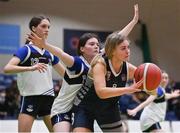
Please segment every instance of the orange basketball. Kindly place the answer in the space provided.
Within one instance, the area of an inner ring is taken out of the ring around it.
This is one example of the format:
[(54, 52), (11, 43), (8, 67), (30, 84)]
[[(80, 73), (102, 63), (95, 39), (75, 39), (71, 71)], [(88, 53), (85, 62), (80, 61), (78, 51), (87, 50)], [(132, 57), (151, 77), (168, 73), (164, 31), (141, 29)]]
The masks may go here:
[(150, 92), (154, 90), (160, 85), (161, 79), (161, 69), (156, 65), (152, 63), (146, 63), (142, 64), (139, 66), (137, 68), (134, 75), (135, 81), (137, 82), (143, 78), (144, 82), (143, 80), (143, 85), (139, 88), (141, 89), (145, 91), (146, 91)]

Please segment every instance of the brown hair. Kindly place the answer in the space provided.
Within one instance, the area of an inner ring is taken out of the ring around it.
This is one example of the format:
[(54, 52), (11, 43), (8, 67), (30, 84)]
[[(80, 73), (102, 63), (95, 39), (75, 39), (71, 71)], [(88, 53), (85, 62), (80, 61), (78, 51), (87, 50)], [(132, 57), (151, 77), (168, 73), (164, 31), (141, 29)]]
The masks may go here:
[(126, 41), (126, 38), (117, 32), (113, 32), (115, 33), (110, 34), (107, 38), (105, 42), (105, 51), (106, 55), (110, 60), (112, 58), (112, 54), (117, 45), (118, 45), (124, 41), (125, 39)]

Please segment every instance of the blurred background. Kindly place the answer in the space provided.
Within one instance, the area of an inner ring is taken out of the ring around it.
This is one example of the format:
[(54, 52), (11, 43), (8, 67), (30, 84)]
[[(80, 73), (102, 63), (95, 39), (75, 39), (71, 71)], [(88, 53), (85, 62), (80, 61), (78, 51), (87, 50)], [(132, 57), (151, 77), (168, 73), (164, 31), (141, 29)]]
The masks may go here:
[[(49, 17), (51, 21), (51, 26), (48, 39), (48, 41), (53, 44), (64, 49), (70, 44), (65, 44), (66, 38), (67, 40), (66, 31), (73, 32), (83, 32), (90, 31), (101, 32), (105, 34), (118, 30), (120, 30), (130, 22), (133, 17), (134, 13), (133, 5), (137, 3), (139, 6), (140, 20), (131, 33), (129, 37), (132, 43), (131, 46), (131, 57), (130, 61), (137, 66), (144, 62), (152, 62), (158, 65), (161, 69), (166, 70), (170, 77), (170, 83), (167, 90), (170, 92), (175, 88), (180, 88), (180, 62), (178, 58), (180, 58), (180, 41), (179, 37), (180, 33), (180, 0), (0, 0), (0, 105), (0, 119), (17, 119), (19, 103), (19, 95), (16, 83), (16, 75), (4, 75), (2, 70), (13, 54), (18, 48), (24, 45), (26, 34), (30, 32), (28, 26), (30, 19), (34, 16), (41, 14), (43, 14)], [(180, 112), (178, 109), (180, 105), (179, 99), (169, 100), (168, 111), (166, 120), (170, 121), (175, 120), (180, 120)], [(57, 94), (61, 86), (61, 78), (57, 73), (53, 72), (54, 87)], [(129, 100), (133, 100), (137, 104), (145, 99), (145, 94), (133, 94), (135, 95), (127, 96)], [(135, 118), (129, 118), (126, 115), (126, 111), (121, 110), (128, 119), (138, 119), (139, 115)], [(127, 100), (127, 106), (129, 101)]]

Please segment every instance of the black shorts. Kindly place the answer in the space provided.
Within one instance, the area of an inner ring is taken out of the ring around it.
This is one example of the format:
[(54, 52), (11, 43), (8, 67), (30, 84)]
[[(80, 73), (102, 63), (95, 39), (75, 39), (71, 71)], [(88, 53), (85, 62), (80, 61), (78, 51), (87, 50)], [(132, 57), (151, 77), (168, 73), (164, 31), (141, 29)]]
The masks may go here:
[(158, 122), (154, 124), (147, 129), (142, 132), (150, 132), (154, 130), (161, 129), (160, 123)]
[(103, 132), (121, 132), (122, 130), (122, 123), (120, 115), (120, 112), (118, 106), (116, 109), (115, 107), (107, 110), (105, 110), (101, 113), (98, 113), (96, 116), (96, 120), (99, 126)]
[(69, 112), (57, 114), (55, 115), (51, 118), (51, 122), (53, 126), (57, 123), (64, 121), (68, 121), (66, 122), (72, 123), (72, 118), (71, 120), (72, 113), (70, 110)]
[(52, 96), (38, 95), (36, 96), (22, 96), (21, 99), (21, 106), (20, 113), (22, 113), (30, 115), (36, 118), (36, 117), (40, 117), (48, 115), (50, 115), (51, 111), (51, 108), (54, 101), (54, 97)]

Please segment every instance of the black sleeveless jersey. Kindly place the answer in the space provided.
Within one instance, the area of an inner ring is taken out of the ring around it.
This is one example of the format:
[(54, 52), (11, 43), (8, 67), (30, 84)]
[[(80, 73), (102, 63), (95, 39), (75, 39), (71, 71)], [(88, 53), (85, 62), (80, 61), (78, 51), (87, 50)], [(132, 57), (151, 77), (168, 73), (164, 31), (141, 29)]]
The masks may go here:
[[(77, 106), (82, 106), (90, 111), (100, 112), (106, 110), (108, 110), (110, 107), (111, 109), (115, 106), (118, 105), (119, 96), (117, 97), (110, 98), (104, 99), (100, 99), (97, 95), (94, 87), (93, 80), (90, 78), (88, 76), (85, 82), (80, 90), (77, 95), (74, 101), (74, 105)], [(102, 57), (105, 59), (106, 67), (107, 71), (105, 79), (106, 79), (106, 87), (115, 87), (113, 88), (120, 87), (125, 87), (127, 80), (127, 66), (126, 62), (123, 62), (122, 68), (120, 72), (117, 74), (116, 74), (111, 65), (110, 60), (107, 59), (107, 57)]]

